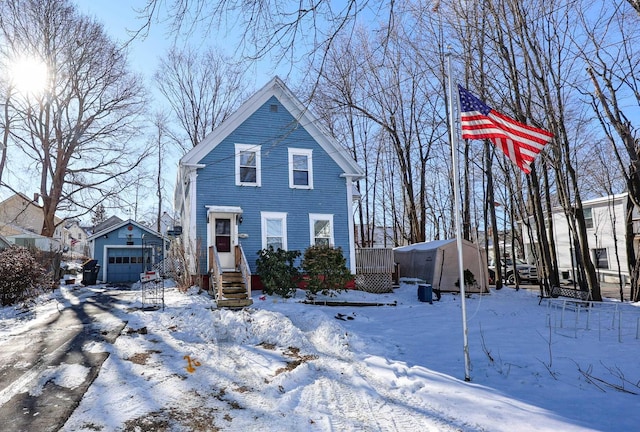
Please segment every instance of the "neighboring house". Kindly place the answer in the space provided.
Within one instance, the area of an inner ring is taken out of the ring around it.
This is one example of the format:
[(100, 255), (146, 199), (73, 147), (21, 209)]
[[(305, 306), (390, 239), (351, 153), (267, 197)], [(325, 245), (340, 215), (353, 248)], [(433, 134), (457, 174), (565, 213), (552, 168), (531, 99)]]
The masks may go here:
[[(365, 225), (361, 227), (358, 223), (355, 227), (355, 232), (356, 246), (362, 248), (392, 248), (396, 246), (394, 240), (394, 228), (389, 226), (385, 227), (380, 225), (373, 227), (370, 225)], [(361, 231), (363, 228), (365, 232), (365, 236), (367, 236), (368, 231), (373, 231), (373, 238), (369, 241), (362, 242), (361, 235)], [(406, 244), (405, 239), (400, 239), (402, 245)]]
[[(160, 219), (160, 231), (158, 231), (164, 235), (166, 235), (167, 231), (174, 228), (175, 222), (174, 218), (172, 217), (165, 211), (162, 215)], [(154, 228), (158, 226), (156, 222), (153, 226)]]
[(88, 239), (88, 234), (84, 228), (80, 226), (79, 220), (67, 220), (64, 226), (65, 229), (63, 233), (63, 242), (65, 249), (73, 255), (88, 255), (89, 251), (87, 239)]
[(169, 241), (160, 234), (132, 220), (126, 220), (95, 233), (88, 238), (91, 254), (100, 267), (97, 279), (107, 283), (133, 282), (140, 280), (140, 274), (151, 269), (163, 259)]
[[(583, 201), (584, 215), (591, 258), (601, 281), (606, 282), (615, 282), (619, 280), (619, 272), (625, 280), (629, 275), (627, 263), (625, 221), (627, 194), (624, 193)], [(562, 208), (558, 207), (552, 210), (553, 231), (561, 279), (577, 280), (573, 270), (579, 266), (581, 261), (580, 257), (575, 254), (576, 249), (573, 240), (569, 234), (567, 219)], [(525, 255), (528, 261), (532, 263), (535, 247), (535, 237), (533, 244), (527, 233), (523, 232)], [(634, 211), (633, 222), (635, 236), (634, 245), (635, 250), (639, 250), (637, 237), (640, 232), (640, 217)]]
[(205, 275), (215, 265), (225, 271), (236, 270), (243, 251), (252, 274), (256, 272), (257, 251), (269, 247), (303, 251), (311, 245), (324, 244), (342, 248), (349, 268), (355, 274), (355, 255), (353, 215), (354, 182), (363, 177), (363, 172), (348, 152), (321, 127), (320, 123), (277, 76), (244, 103), (241, 107), (180, 160), (175, 195), (175, 204), (190, 269)]
[(34, 248), (43, 251), (62, 251), (63, 247), (62, 242), (58, 239), (46, 237), (23, 228), (16, 225), (3, 225), (2, 230), (4, 237), (9, 243), (28, 248)]
[(37, 197), (33, 200), (20, 193), (16, 193), (0, 203), (0, 235), (4, 235), (5, 239), (17, 245), (28, 247), (35, 247), (44, 251), (59, 250), (63, 248), (64, 229), (61, 218), (55, 218), (56, 228), (52, 238), (41, 236), (44, 220), (44, 214), (43, 209), (38, 203)]
[(110, 217), (103, 221), (95, 225), (94, 226), (92, 230), (92, 234), (94, 234), (104, 230), (112, 226), (114, 226), (123, 222), (124, 221), (120, 218), (116, 216), (110, 216)]

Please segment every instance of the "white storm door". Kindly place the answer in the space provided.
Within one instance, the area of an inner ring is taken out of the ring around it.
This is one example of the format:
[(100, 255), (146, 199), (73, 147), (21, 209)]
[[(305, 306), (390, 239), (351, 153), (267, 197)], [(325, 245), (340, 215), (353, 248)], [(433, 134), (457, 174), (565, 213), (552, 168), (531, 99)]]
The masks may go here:
[(212, 235), (212, 241), (216, 248), (222, 270), (231, 270), (235, 269), (235, 247), (238, 243), (237, 237), (236, 214), (225, 214), (213, 213)]

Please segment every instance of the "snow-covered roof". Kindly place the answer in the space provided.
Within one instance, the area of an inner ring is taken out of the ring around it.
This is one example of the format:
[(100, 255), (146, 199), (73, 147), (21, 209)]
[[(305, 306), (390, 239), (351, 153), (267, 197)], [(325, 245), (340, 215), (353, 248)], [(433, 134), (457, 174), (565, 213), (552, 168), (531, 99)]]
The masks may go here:
[(398, 251), (403, 252), (401, 251), (422, 250), (433, 250), (456, 241), (456, 239), (446, 239), (444, 240), (433, 240), (435, 241), (417, 243), (405, 246), (402, 246), (394, 248), (394, 251)]

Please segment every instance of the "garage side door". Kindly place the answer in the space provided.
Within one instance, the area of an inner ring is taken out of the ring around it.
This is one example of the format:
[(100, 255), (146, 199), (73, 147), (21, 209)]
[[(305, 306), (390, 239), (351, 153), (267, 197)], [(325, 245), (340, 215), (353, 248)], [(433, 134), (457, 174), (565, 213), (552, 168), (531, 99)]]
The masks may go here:
[(142, 250), (138, 248), (109, 248), (108, 253), (107, 282), (111, 283), (128, 282), (134, 282), (138, 280), (143, 268), (143, 261)]

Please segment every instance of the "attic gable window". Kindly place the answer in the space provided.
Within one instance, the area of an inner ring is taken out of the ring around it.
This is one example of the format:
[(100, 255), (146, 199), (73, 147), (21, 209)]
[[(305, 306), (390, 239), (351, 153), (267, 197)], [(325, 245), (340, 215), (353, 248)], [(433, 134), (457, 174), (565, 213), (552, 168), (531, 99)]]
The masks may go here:
[(289, 187), (299, 189), (313, 189), (313, 169), (312, 150), (308, 149), (304, 149), (288, 148), (289, 182)]
[(242, 144), (235, 144), (235, 184), (238, 186), (261, 186), (261, 146)]

